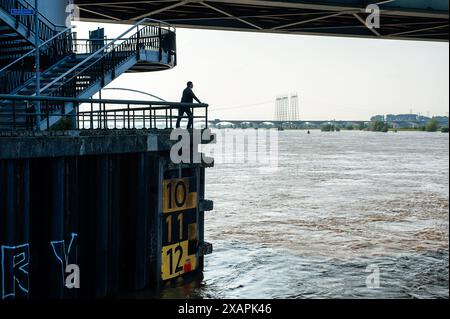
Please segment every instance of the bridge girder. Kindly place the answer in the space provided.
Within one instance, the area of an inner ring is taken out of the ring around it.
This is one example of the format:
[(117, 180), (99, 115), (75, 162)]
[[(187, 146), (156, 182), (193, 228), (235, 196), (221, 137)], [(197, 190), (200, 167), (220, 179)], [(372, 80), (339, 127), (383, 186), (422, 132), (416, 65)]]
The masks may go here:
[[(74, 0), (75, 4), (79, 6), (82, 20), (103, 22), (130, 23), (147, 17), (165, 21), (179, 27), (226, 30), (319, 35), (375, 38), (442, 41), (449, 41), (449, 26), (448, 1), (436, 0), (397, 0), (393, 1), (371, 0), (289, 0), (276, 1), (260, 0), (180, 0), (176, 1), (168, 0), (157, 0), (153, 1), (141, 0)], [(378, 3), (381, 10), (381, 24), (379, 29), (368, 28), (365, 23), (367, 16), (366, 10), (367, 4)]]

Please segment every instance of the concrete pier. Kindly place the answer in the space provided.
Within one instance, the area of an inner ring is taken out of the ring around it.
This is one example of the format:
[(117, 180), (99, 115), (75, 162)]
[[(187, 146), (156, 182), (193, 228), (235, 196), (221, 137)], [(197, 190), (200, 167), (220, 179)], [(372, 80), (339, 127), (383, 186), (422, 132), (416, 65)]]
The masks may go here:
[(188, 277), (203, 270), (203, 255), (211, 252), (212, 247), (204, 241), (204, 211), (212, 209), (212, 203), (204, 199), (204, 181), (206, 164), (172, 164), (169, 155), (174, 141), (170, 141), (170, 130), (122, 130), (118, 131), (96, 131), (3, 133), (0, 137), (0, 216), (1, 298), (49, 298), (106, 297), (149, 288), (157, 288), (168, 282)]

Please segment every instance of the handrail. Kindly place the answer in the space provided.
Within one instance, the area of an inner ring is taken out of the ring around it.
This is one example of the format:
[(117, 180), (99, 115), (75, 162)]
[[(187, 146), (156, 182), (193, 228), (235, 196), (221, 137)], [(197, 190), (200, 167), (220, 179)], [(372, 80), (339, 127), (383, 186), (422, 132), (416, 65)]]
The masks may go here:
[[(110, 44), (110, 42), (114, 40), (115, 39), (102, 38), (104, 39), (80, 39), (78, 38), (73, 41), (73, 49), (74, 53), (79, 54), (88, 55), (92, 54), (91, 50), (89, 49), (95, 48), (95, 49), (99, 46), (98, 43), (94, 43), (97, 41), (103, 41), (103, 43)], [(119, 45), (131, 39), (131, 37), (127, 37), (129, 38), (122, 38), (116, 40), (118, 41), (124, 41), (116, 45)], [(155, 38), (155, 39), (159, 38), (159, 35), (154, 35), (150, 36), (145, 36), (146, 40), (147, 39)], [(139, 30), (141, 31), (147, 27), (147, 26), (142, 29)]]
[(0, 74), (6, 70), (10, 67), (23, 59), (24, 59), (35, 52), (37, 50), (35, 49), (34, 49), (30, 51), (26, 54), (17, 59), (6, 66), (0, 70)]
[[(192, 115), (181, 118), (202, 119), (207, 129), (209, 104), (180, 103), (175, 102), (132, 100), (95, 99), (43, 96), (23, 96), (11, 94), (7, 95), (0, 95), (0, 99), (13, 108), (4, 112), (0, 111), (0, 130), (34, 130), (36, 125), (42, 129), (50, 129), (57, 123), (58, 119), (63, 117), (75, 119), (76, 129), (85, 130), (131, 129), (156, 129), (161, 128), (170, 129), (174, 128), (174, 119), (181, 120), (177, 111), (181, 107), (186, 107), (192, 110)], [(38, 100), (42, 108), (38, 112), (34, 105)], [(54, 107), (58, 107), (59, 112), (54, 112)]]
[[(12, 63), (8, 65), (8, 69), (4, 68), (0, 74), (0, 93), (8, 94), (20, 88), (31, 80), (36, 75), (33, 69), (34, 63), (32, 53), (37, 54), (35, 50), (26, 54)], [(72, 51), (71, 30), (65, 30), (44, 45), (39, 47), (39, 53), (42, 59), (41, 66), (42, 70), (46, 70), (57, 62), (70, 55), (74, 52)]]
[[(32, 54), (35, 53), (36, 49), (35, 47), (34, 49), (30, 51), (26, 54), (12, 62), (0, 70), (0, 73), (4, 72), (7, 69), (18, 62)], [(39, 45), (38, 45), (37, 49), (39, 49), (51, 41), (55, 39), (67, 31), (75, 27), (68, 27), (57, 34), (48, 40)]]
[[(15, 5), (20, 8), (27, 9), (33, 9), (37, 13), (37, 17), (38, 23), (42, 24), (40, 30), (40, 34), (38, 35), (41, 40), (45, 40), (47, 36), (49, 36), (57, 31), (57, 26), (50, 21), (44, 16), (32, 5), (25, 0), (18, 0), (14, 1), (10, 0), (0, 0), (0, 8), (6, 11), (10, 14), (9, 10)], [(27, 28), (28, 32), (37, 32), (34, 29), (35, 25), (34, 21), (35, 17), (33, 14), (33, 16), (21, 17), (17, 16), (15, 19), (17, 23), (20, 23)]]
[(144, 18), (136, 23), (126, 31), (104, 46), (73, 67), (57, 78), (52, 81), (40, 90), (43, 92), (62, 79), (89, 61), (99, 54), (104, 53), (105, 49), (116, 43), (120, 39), (133, 30), (137, 27), (146, 22), (152, 22), (160, 24), (164, 24), (170, 28), (174, 28), (169, 24), (162, 21), (149, 18)]
[[(115, 68), (131, 56), (136, 54), (142, 46), (145, 48), (148, 44), (147, 49), (152, 50), (159, 50), (161, 59), (162, 50), (167, 49), (173, 54), (169, 47), (165, 47), (162, 40), (173, 31), (164, 29), (164, 33), (161, 32), (161, 27), (153, 26), (145, 26), (132, 35), (127, 38), (122, 42), (111, 48), (106, 49), (104, 53), (98, 55), (79, 70), (74, 71), (71, 75), (65, 77), (63, 81), (57, 83), (58, 87), (53, 87), (49, 95), (58, 96), (68, 96), (65, 94), (76, 96), (78, 92), (82, 92), (99, 79), (103, 79), (107, 72), (112, 71), (114, 76)], [(154, 43), (145, 43), (150, 38), (160, 39), (156, 47)], [(77, 78), (84, 75), (90, 80), (83, 79), (78, 86)], [(75, 88), (75, 92), (71, 91)]]
[(72, 103), (94, 103), (117, 104), (146, 105), (167, 105), (169, 104), (175, 107), (192, 107), (196, 108), (203, 107), (209, 107), (209, 105), (205, 103), (183, 103), (179, 102), (159, 101), (137, 100), (128, 100), (106, 99), (99, 99), (77, 98), (65, 97), (43, 96), (28, 96), (22, 95), (0, 94), (0, 100), (12, 100), (35, 101), (47, 101)]

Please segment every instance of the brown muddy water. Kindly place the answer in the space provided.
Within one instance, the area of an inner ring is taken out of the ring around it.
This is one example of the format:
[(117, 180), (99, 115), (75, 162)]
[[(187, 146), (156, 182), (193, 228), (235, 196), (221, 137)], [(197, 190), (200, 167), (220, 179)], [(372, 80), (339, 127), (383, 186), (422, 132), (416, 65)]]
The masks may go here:
[[(284, 131), (279, 133), (279, 170), (267, 171), (255, 164), (218, 164), (207, 172), (206, 196), (215, 203), (215, 211), (206, 213), (205, 239), (214, 244), (214, 253), (206, 258), (204, 277), (202, 281), (176, 288), (165, 289), (159, 296), (165, 298), (449, 298), (448, 260), (449, 236), (449, 135), (440, 133), (410, 132), (391, 133), (355, 132), (323, 133), (314, 130), (310, 136), (303, 131)], [(379, 270), (379, 288), (368, 288), (365, 281), (375, 268)]]

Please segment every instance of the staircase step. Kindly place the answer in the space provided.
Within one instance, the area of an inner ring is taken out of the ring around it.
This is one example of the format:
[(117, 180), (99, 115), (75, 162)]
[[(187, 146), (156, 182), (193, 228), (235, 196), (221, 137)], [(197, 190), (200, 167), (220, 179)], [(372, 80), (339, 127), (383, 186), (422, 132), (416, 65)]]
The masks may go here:
[(23, 38), (21, 37), (16, 34), (0, 34), (0, 41), (15, 41), (20, 40)]
[(25, 42), (20, 43), (19, 45), (15, 44), (12, 46), (8, 43), (5, 44), (5, 43), (0, 42), (0, 52), (8, 52), (16, 50), (17, 46), (20, 50), (30, 50), (34, 49), (34, 47)]
[(13, 30), (8, 29), (6, 30), (0, 30), (0, 35), (18, 35), (17, 32), (16, 32)]
[(18, 35), (18, 34), (15, 30), (9, 29), (2, 29), (4, 30), (0, 30), (0, 35), (9, 34), (13, 34)]
[[(15, 48), (13, 47), (11, 47), (9, 43), (0, 42), (0, 52), (5, 52), (12, 51), (10, 50)], [(31, 50), (35, 48), (34, 47), (30, 45), (30, 44), (26, 42), (22, 42), (20, 46), (21, 49), (25, 49), (24, 48)]]
[(8, 44), (8, 48), (20, 48), (29, 47), (29, 43), (27, 42), (16, 42)]
[(18, 49), (16, 50), (4, 51), (0, 51), (0, 56), (4, 56), (4, 57), (8, 56), (12, 56), (23, 55), (31, 51), (27, 49)]

